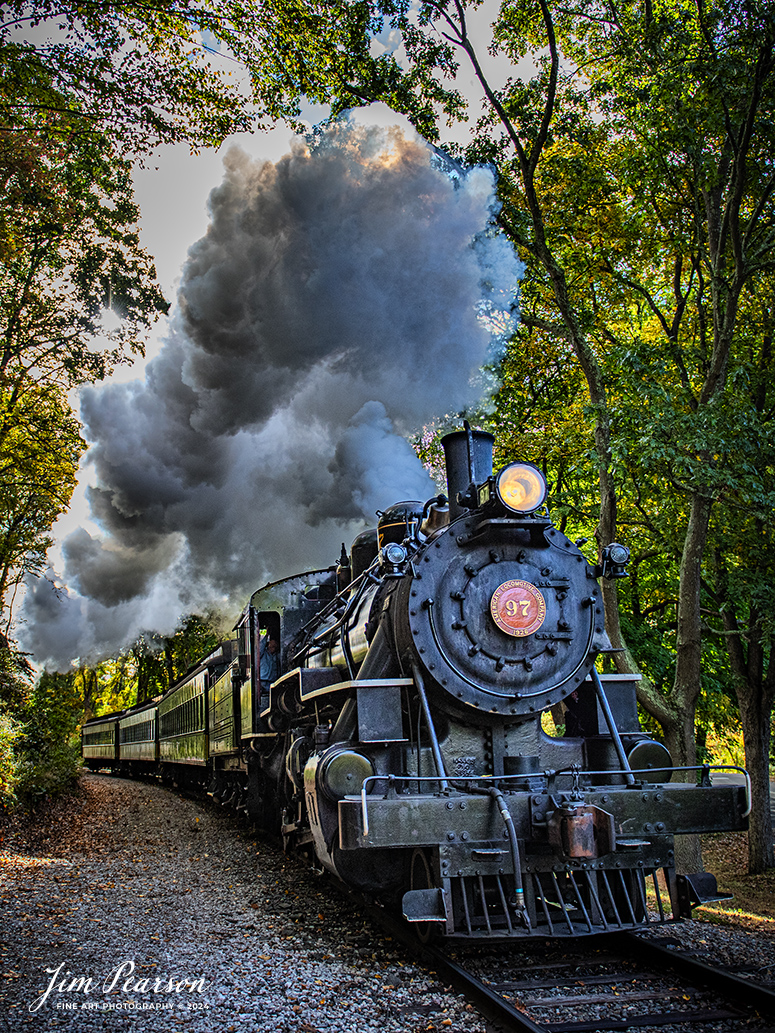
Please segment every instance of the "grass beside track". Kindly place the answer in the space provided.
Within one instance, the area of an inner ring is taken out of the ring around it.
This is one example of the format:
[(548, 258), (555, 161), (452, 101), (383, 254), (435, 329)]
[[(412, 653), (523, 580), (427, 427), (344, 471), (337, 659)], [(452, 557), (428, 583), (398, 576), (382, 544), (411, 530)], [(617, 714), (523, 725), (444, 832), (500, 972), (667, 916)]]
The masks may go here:
[(754, 930), (757, 934), (775, 937), (775, 868), (759, 875), (747, 875), (748, 859), (747, 832), (733, 833), (715, 833), (702, 837), (702, 849), (705, 868), (716, 875), (720, 891), (735, 895), (732, 901), (714, 903), (696, 909), (694, 913), (696, 920)]

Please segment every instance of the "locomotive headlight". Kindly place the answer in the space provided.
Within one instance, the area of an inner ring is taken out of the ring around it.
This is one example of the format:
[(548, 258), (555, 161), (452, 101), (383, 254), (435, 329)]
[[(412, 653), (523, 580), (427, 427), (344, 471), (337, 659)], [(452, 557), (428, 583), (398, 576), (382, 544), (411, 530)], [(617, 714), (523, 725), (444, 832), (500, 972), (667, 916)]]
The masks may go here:
[(402, 545), (395, 542), (388, 542), (380, 551), (382, 571), (386, 577), (397, 577), (401, 575), (402, 568), (407, 559), (407, 549)]
[(544, 503), (547, 493), (547, 486), (544, 476), (533, 464), (523, 462), (511, 464), (500, 471), (496, 480), (496, 490), (498, 497), (504, 506), (513, 512), (527, 514), (532, 513)]
[(603, 576), (609, 579), (621, 578), (627, 576), (626, 565), (630, 557), (630, 550), (625, 546), (617, 542), (613, 542), (602, 551), (602, 565), (600, 569)]
[(384, 561), (390, 565), (396, 567), (403, 563), (407, 558), (407, 551), (403, 545), (396, 543), (388, 543), (382, 550), (382, 556)]

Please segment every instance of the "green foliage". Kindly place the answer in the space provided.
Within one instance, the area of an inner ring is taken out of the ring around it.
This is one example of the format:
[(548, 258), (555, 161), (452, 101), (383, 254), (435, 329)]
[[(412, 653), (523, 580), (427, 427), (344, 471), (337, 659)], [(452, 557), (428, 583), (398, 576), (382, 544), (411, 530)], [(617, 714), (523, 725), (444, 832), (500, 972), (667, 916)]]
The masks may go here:
[[(0, 94), (0, 353), (0, 607), (9, 611), (9, 594), (29, 571), (38, 570), (50, 542), (49, 533), (54, 520), (69, 505), (83, 443), (66, 395), (73, 386), (103, 377), (114, 365), (143, 350), (144, 336), (156, 315), (166, 307), (157, 287), (152, 263), (139, 246), (129, 162), (119, 157), (109, 137), (98, 132), (80, 133), (83, 116), (75, 97), (54, 89), (51, 72), (38, 63), (25, 64), (25, 55), (5, 38), (7, 27), (0, 35), (2, 90)], [(111, 302), (124, 318), (120, 329), (105, 335), (99, 322), (104, 307)]]
[(187, 671), (216, 647), (220, 641), (214, 616), (185, 615), (172, 636), (144, 635), (118, 657), (104, 661), (95, 668), (82, 668), (72, 676), (80, 705), (78, 709), (88, 718), (117, 711), (162, 694), (185, 675)]
[(33, 807), (42, 799), (66, 790), (76, 776), (80, 760), (80, 725), (92, 717), (121, 710), (165, 691), (219, 643), (212, 619), (188, 614), (172, 636), (140, 641), (118, 658), (104, 662), (94, 669), (82, 669), (66, 674), (43, 672), (35, 682), (25, 659), (6, 647), (0, 651), (0, 808)]
[(57, 794), (71, 785), (76, 776), (80, 760), (80, 739), (77, 733), (80, 721), (79, 699), (74, 689), (72, 676), (43, 672), (33, 690), (24, 732), (21, 738), (21, 777), (17, 793), (32, 807), (39, 798)]
[(590, 475), (594, 445), (593, 419), (585, 402), (581, 375), (565, 339), (542, 333), (539, 329), (521, 326), (510, 343), (500, 369), (502, 386), (495, 399), (495, 408), (488, 427), (495, 435), (494, 462), (496, 468), (518, 459), (531, 461), (541, 468), (549, 483), (551, 511), (556, 524), (571, 537), (591, 537), (596, 519), (596, 486)]
[(32, 682), (32, 669), (25, 655), (12, 648), (6, 640), (0, 634), (0, 713), (7, 714), (13, 718), (18, 718), (23, 712), (29, 701)]
[[(220, 20), (219, 10), (188, 4), (58, 4), (20, 1), (4, 5), (0, 36), (0, 466), (0, 604), (10, 628), (14, 589), (27, 573), (39, 570), (54, 520), (70, 501), (82, 444), (66, 395), (73, 387), (103, 378), (117, 365), (143, 353), (150, 326), (167, 305), (159, 290), (152, 260), (141, 247), (131, 178), (132, 160), (160, 144), (187, 140), (193, 147), (221, 142), (230, 131), (247, 128), (251, 120), (238, 85), (212, 66), (199, 34)], [(102, 324), (106, 308), (121, 320), (115, 330)]]
[[(552, 485), (552, 510), (566, 533), (589, 535), (594, 520), (598, 546), (617, 536), (632, 549), (631, 580), (621, 586), (624, 637), (647, 680), (642, 694), (652, 714), (679, 738), (683, 715), (697, 707), (701, 746), (738, 715), (756, 741), (775, 698), (774, 546), (775, 456), (773, 369), (775, 203), (772, 111), (775, 104), (775, 27), (768, 4), (670, 0), (528, 5), (502, 0), (492, 26), (491, 51), (514, 62), (530, 59), (533, 73), (493, 86), (472, 23), (484, 13), (479, 1), (297, 0), (245, 5), (227, 2), (216, 9), (179, 5), (64, 8), (67, 44), (23, 44), (4, 30), (9, 121), (20, 133), (0, 135), (0, 173), (26, 213), (26, 222), (10, 208), (0, 224), (0, 249), (13, 275), (1, 286), (12, 345), (18, 325), (33, 362), (14, 358), (25, 382), (67, 384), (96, 377), (141, 346), (143, 328), (159, 300), (149, 287), (150, 267), (137, 249), (124, 156), (182, 131), (188, 102), (220, 87), (201, 75), (192, 29), (213, 31), (249, 67), (254, 97), (264, 116), (297, 121), (302, 99), (331, 104), (333, 112), (380, 99), (406, 115), (432, 141), (466, 110), (453, 78), (458, 65), (479, 84), (483, 106), (465, 157), (494, 164), (499, 174), (500, 222), (528, 263), (522, 290), (522, 326), (502, 363), (503, 385), (492, 416), (475, 421), (496, 431), (496, 464), (521, 456), (540, 464)], [(145, 641), (99, 672), (82, 672), (83, 698), (98, 707), (163, 691), (204, 644), (195, 634), (190, 652), (171, 641)], [(84, 339), (109, 292), (129, 319), (128, 335), (92, 355)], [(214, 136), (232, 108), (205, 105), (193, 137)], [(429, 428), (417, 445), (425, 462), (439, 467), (438, 434)], [(13, 15), (47, 21), (54, 7), (12, 5)], [(616, 626), (616, 594), (606, 589), (607, 620)], [(15, 406), (12, 380), (2, 387)], [(690, 757), (693, 743), (675, 743)], [(61, 281), (65, 296), (51, 302)]]
[[(501, 224), (528, 261), (521, 302), (524, 327), (504, 365), (506, 379), (494, 419), (500, 458), (522, 455), (539, 463), (555, 483), (560, 515), (570, 529), (592, 517), (594, 489), (599, 500), (598, 546), (620, 537), (633, 549), (633, 583), (622, 591), (631, 615), (624, 629), (637, 661), (654, 680), (643, 684), (642, 701), (670, 734), (677, 758), (691, 764), (695, 748), (685, 719), (698, 705), (704, 728), (723, 712), (735, 688), (754, 763), (762, 765), (755, 744), (766, 741), (775, 688), (771, 597), (773, 432), (771, 398), (775, 223), (775, 159), (772, 148), (772, 112), (775, 105), (775, 21), (765, 0), (746, 2), (670, 0), (528, 5), (502, 0), (492, 27), (490, 50), (516, 63), (529, 57), (534, 71), (527, 82), (515, 76), (499, 87), (487, 80), (486, 59), (470, 26), (482, 4), (436, 0), (414, 7), (401, 0), (299, 2), (284, 15), (272, 4), (241, 52), (253, 66), (255, 94), (278, 116), (293, 117), (303, 94), (340, 108), (380, 98), (406, 114), (429, 139), (439, 138), (441, 119), (460, 117), (462, 101), (450, 76), (463, 61), (481, 88), (483, 107), (465, 157), (494, 164), (500, 176)], [(606, 617), (611, 634), (619, 635), (616, 593), (605, 589)], [(596, 469), (597, 486), (583, 473), (585, 461)], [(391, 29), (404, 47), (385, 47)], [(434, 459), (431, 441), (420, 449)]]
[(17, 395), (14, 403), (6, 393), (0, 393), (0, 425), (8, 428), (0, 437), (0, 601), (16, 589), (28, 573), (40, 571), (45, 563), (45, 554), (52, 542), (50, 530), (57, 517), (66, 510), (75, 486), (79, 459), (84, 446), (76, 419), (55, 388), (33, 386)]
[(12, 809), (18, 801), (17, 788), (20, 779), (19, 764), (17, 759), (18, 743), (22, 733), (22, 729), (19, 723), (9, 716), (0, 714), (0, 809)]
[[(78, 112), (69, 110), (73, 99), (63, 95), (58, 101), (63, 111), (54, 110), (34, 132), (26, 119), (16, 117), (29, 97), (8, 95), (6, 90), (0, 103), (0, 119), (12, 128), (0, 133), (0, 182), (4, 188), (0, 212), (0, 381), (6, 400), (6, 417), (0, 433), (7, 432), (9, 421), (18, 416), (17, 403), (32, 386), (65, 388), (102, 378), (116, 363), (128, 361), (134, 353), (142, 352), (147, 327), (166, 306), (157, 286), (152, 262), (139, 245), (137, 222), (139, 213), (133, 199), (130, 162), (119, 156), (109, 136), (77, 134)], [(106, 332), (101, 325), (102, 311), (110, 305), (123, 321), (120, 329)]]
[[(380, 99), (396, 111), (407, 114), (427, 140), (438, 138), (437, 121), (440, 114), (452, 121), (463, 116), (464, 100), (448, 81), (457, 64), (453, 46), (428, 29), (433, 7), (421, 4), (419, 11), (406, 0), (352, 0), (269, 0), (265, 3), (247, 5), (228, 2), (221, 7), (224, 17), (213, 30), (249, 68), (254, 97), (262, 115), (298, 124), (302, 99), (330, 105), (333, 115)], [(398, 32), (409, 61), (402, 61), (391, 44), (391, 32)]]
[(47, 131), (51, 118), (69, 118), (74, 138), (113, 141), (119, 154), (147, 152), (159, 143), (189, 142), (194, 146), (218, 144), (232, 131), (249, 128), (250, 118), (238, 85), (230, 71), (216, 70), (200, 34), (223, 23), (222, 7), (174, 1), (154, 5), (132, 2), (111, 5), (95, 2), (58, 4), (45, 0), (16, 0), (5, 4), (0, 32), (0, 67), (5, 68), (4, 92), (11, 86), (13, 125), (27, 125), (32, 136)]
[(71, 784), (76, 775), (79, 762), (80, 744), (77, 732), (81, 711), (71, 675), (44, 675), (34, 684), (31, 671), (23, 658), (5, 646), (0, 652), (3, 674), (0, 702), (0, 808), (11, 809), (20, 806), (31, 808), (42, 798), (60, 792)]

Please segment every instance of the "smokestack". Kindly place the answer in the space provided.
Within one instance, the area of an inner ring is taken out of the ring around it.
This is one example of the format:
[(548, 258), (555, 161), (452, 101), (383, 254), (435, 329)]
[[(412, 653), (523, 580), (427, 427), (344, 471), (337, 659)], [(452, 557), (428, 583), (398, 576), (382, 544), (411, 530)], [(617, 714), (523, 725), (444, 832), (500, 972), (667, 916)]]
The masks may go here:
[(492, 475), (492, 457), (494, 436), (487, 432), (471, 429), (467, 421), (464, 421), (464, 430), (448, 434), (441, 441), (444, 450), (450, 511), (450, 521), (454, 521), (466, 511), (466, 507), (460, 505), (457, 495), (466, 495), (471, 485), (479, 485)]

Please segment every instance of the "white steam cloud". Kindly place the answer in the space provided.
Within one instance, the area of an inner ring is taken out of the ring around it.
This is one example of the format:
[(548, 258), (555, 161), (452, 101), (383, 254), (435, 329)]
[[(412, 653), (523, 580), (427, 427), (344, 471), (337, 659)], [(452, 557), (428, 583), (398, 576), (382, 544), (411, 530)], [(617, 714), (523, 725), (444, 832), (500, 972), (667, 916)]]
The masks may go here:
[(310, 142), (299, 140), (277, 164), (255, 161), (235, 147), (225, 157), (225, 178), (210, 196), (210, 229), (189, 251), (168, 340), (141, 380), (86, 388), (82, 393), (82, 414), (98, 485), (88, 495), (100, 538), (80, 528), (63, 542), (65, 589), (41, 578), (28, 586), (20, 638), (41, 664), (61, 668), (73, 661), (110, 655), (145, 631), (171, 632), (182, 614), (213, 607), (237, 613), (249, 593), (265, 581), (337, 561), (340, 544), (374, 522), (375, 511), (405, 498), (426, 499), (435, 489), (403, 435), (441, 415), (476, 403), (484, 390), (479, 368), (494, 358), (509, 328), (522, 266), (507, 240), (491, 231), (495, 181), (485, 167), (451, 175), (427, 144), (400, 131), (339, 122)]

